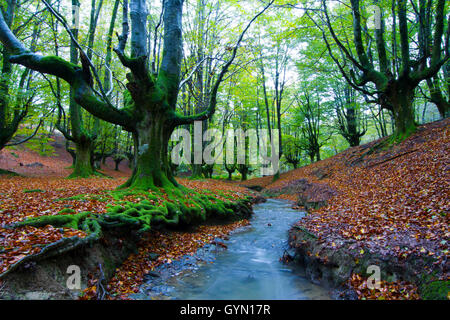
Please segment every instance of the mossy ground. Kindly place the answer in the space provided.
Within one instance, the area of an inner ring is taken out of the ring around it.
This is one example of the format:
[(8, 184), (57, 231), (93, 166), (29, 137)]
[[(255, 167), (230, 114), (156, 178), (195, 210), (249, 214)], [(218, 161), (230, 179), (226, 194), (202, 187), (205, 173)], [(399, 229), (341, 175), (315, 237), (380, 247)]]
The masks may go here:
[(421, 296), (422, 299), (427, 300), (446, 300), (450, 299), (450, 281), (434, 281), (427, 284), (424, 284), (421, 288), (420, 292)]
[(19, 174), (12, 171), (1, 169), (0, 170), (0, 177), (1, 175), (16, 176), (20, 176)]
[[(214, 192), (206, 190), (199, 192), (181, 186), (178, 188), (151, 190), (146, 191), (137, 189), (119, 189), (111, 191), (107, 191), (102, 194), (81, 194), (65, 198), (56, 198), (55, 202), (73, 201), (80, 202), (98, 201), (106, 203), (106, 213), (101, 214), (88, 211), (78, 212), (71, 208), (67, 207), (61, 210), (55, 215), (46, 215), (30, 218), (11, 225), (13, 227), (21, 227), (26, 226), (41, 227), (47, 225), (70, 228), (84, 231), (89, 234), (94, 233), (96, 239), (100, 236), (102, 230), (113, 228), (130, 228), (140, 234), (147, 232), (154, 228), (158, 229), (162, 227), (185, 226), (203, 222), (210, 217), (222, 219), (232, 219), (239, 213), (241, 202), (247, 202), (251, 199), (247, 196), (237, 200), (235, 196), (220, 191)], [(26, 190), (23, 192), (44, 192), (37, 188), (36, 190)]]
[(26, 193), (42, 192), (46, 192), (44, 190), (40, 189), (24, 189), (23, 192)]

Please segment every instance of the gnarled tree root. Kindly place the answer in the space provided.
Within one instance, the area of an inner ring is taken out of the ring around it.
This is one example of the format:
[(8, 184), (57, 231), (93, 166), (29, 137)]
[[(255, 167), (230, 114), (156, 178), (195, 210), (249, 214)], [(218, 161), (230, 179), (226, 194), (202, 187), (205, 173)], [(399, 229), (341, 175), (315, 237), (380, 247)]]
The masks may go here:
[[(48, 225), (71, 228), (81, 230), (88, 234), (86, 238), (73, 237), (65, 238), (44, 247), (39, 253), (27, 256), (15, 263), (6, 271), (0, 275), (0, 279), (26, 262), (36, 261), (61, 254), (100, 239), (104, 230), (123, 228), (130, 232), (135, 232), (139, 235), (150, 230), (154, 227), (185, 225), (202, 222), (211, 217), (225, 219), (247, 217), (251, 215), (251, 198), (249, 197), (237, 201), (216, 199), (212, 196), (200, 194), (192, 191), (183, 190), (174, 194), (166, 194), (162, 197), (158, 197), (151, 193), (139, 191), (114, 192), (115, 205), (108, 208), (106, 213), (101, 215), (88, 212), (83, 212), (76, 214), (63, 214), (30, 218), (20, 222), (9, 225), (8, 228), (19, 228), (25, 226), (42, 227)], [(134, 193), (145, 196), (144, 200), (136, 203), (123, 200), (117, 200)]]

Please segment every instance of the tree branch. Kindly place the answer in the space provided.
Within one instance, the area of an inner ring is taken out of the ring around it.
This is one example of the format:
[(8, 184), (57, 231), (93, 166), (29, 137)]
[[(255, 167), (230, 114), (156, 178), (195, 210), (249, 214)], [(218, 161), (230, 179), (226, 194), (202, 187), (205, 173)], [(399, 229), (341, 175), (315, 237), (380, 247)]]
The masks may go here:
[(120, 125), (126, 130), (132, 131), (133, 119), (129, 113), (115, 108), (101, 100), (95, 95), (93, 90), (85, 80), (83, 76), (83, 71), (79, 66), (66, 61), (60, 57), (50, 56), (44, 56), (28, 51), (18, 39), (13, 34), (6, 24), (2, 14), (0, 14), (0, 40), (10, 53), (15, 54), (10, 57), (10, 62), (22, 65), (30, 69), (43, 73), (54, 75), (66, 81), (74, 90), (76, 102), (93, 115), (106, 121)]
[(217, 101), (217, 95), (219, 87), (222, 81), (224, 76), (233, 62), (235, 58), (240, 44), (245, 34), (255, 20), (265, 12), (274, 2), (274, 0), (271, 0), (262, 10), (251, 19), (245, 28), (240, 35), (233, 50), (230, 58), (227, 63), (223, 66), (221, 71), (217, 78), (211, 91), (209, 105), (205, 111), (198, 114), (189, 116), (185, 116), (177, 115), (176, 120), (177, 125), (191, 124), (195, 121), (200, 121), (208, 119), (214, 114)]

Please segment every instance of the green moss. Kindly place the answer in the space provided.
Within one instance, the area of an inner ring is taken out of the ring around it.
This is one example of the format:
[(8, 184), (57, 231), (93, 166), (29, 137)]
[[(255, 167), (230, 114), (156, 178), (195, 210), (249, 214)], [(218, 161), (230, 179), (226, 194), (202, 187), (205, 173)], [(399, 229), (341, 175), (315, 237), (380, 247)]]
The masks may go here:
[(74, 171), (67, 177), (68, 179), (85, 178), (97, 177), (101, 177), (104, 175), (96, 171), (91, 168), (79, 168), (75, 167)]
[(32, 218), (27, 219), (24, 221), (16, 223), (14, 226), (17, 227), (28, 225), (36, 227), (42, 227), (48, 225), (52, 225), (56, 227), (68, 227), (76, 229), (80, 229), (79, 222), (83, 220), (92, 214), (89, 212), (82, 212), (78, 214), (65, 214), (49, 216), (43, 216)]
[(38, 189), (24, 189), (24, 191), (22, 192), (26, 193), (30, 193), (41, 192), (45, 192), (44, 190)]
[(76, 211), (70, 208), (66, 208), (62, 209), (62, 210), (57, 213), (59, 214), (73, 213), (77, 212)]
[(106, 202), (111, 201), (111, 197), (108, 195), (101, 195), (93, 194), (95, 195), (87, 194), (82, 194), (78, 195), (65, 198), (58, 198), (53, 201), (78, 201), (85, 202), (90, 200), (94, 200), (102, 202)]
[[(50, 224), (56, 227), (68, 227), (85, 231), (97, 238), (101, 233), (103, 228), (124, 228), (142, 233), (149, 231), (154, 227), (159, 228), (165, 226), (187, 225), (201, 222), (211, 217), (234, 220), (242, 206), (249, 206), (245, 199), (239, 201), (231, 200), (221, 200), (216, 198), (211, 194), (202, 194), (183, 187), (178, 188), (160, 189), (156, 192), (128, 189), (108, 192), (107, 196), (83, 194), (67, 198), (57, 199), (58, 201), (71, 200), (86, 201), (90, 199), (115, 199), (115, 201), (107, 205), (107, 212), (102, 215), (85, 212), (74, 214), (75, 210), (68, 208), (61, 210), (58, 215), (32, 218), (16, 224), (15, 227), (30, 225), (38, 227)], [(135, 203), (124, 199), (124, 196), (136, 196), (140, 201)]]
[(48, 56), (45, 56), (40, 59), (40, 63), (43, 65), (47, 65), (49, 67), (61, 68), (61, 66), (63, 66), (73, 71), (80, 69), (78, 65), (68, 62), (60, 57), (56, 56), (50, 56), (52, 55)]
[(404, 141), (412, 135), (417, 131), (417, 126), (415, 125), (409, 125), (405, 130), (401, 132), (396, 130), (392, 136), (391, 136), (387, 139), (388, 143), (388, 145), (397, 144), (398, 144)]
[(422, 299), (427, 300), (447, 300), (449, 296), (450, 292), (450, 281), (435, 281), (430, 283), (429, 283), (422, 286), (420, 291), (421, 297)]
[(141, 190), (131, 189), (118, 189), (109, 192), (110, 196), (115, 200), (120, 200), (127, 196), (144, 197), (142, 198), (146, 197), (150, 199), (152, 196), (151, 200), (157, 200), (157, 198), (149, 193)]
[(21, 175), (14, 172), (2, 169), (0, 169), (0, 175), (4, 175), (17, 176), (21, 176)]
[(80, 201), (87, 201), (87, 195), (83, 194), (79, 194), (81, 195), (78, 195), (66, 198), (60, 198), (53, 200), (56, 201), (69, 201), (73, 200)]

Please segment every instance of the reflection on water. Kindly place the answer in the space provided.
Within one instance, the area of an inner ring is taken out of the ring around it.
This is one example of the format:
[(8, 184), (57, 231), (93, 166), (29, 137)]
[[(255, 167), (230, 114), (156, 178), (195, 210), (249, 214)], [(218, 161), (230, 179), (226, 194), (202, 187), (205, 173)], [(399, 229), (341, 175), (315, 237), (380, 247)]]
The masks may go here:
[(329, 293), (325, 289), (313, 284), (299, 275), (299, 271), (294, 266), (283, 264), (279, 260), (287, 246), (287, 233), (291, 225), (301, 217), (304, 213), (290, 209), (288, 201), (278, 200), (270, 200), (254, 206), (254, 215), (251, 221), (251, 226), (239, 232), (232, 235), (227, 243), (228, 249), (224, 251), (205, 253), (202, 259), (207, 260), (199, 267), (195, 257), (188, 258), (181, 262), (175, 264), (170, 271), (160, 269), (161, 277), (154, 278), (141, 288), (141, 294), (135, 298), (144, 298), (208, 299), (330, 299)]

